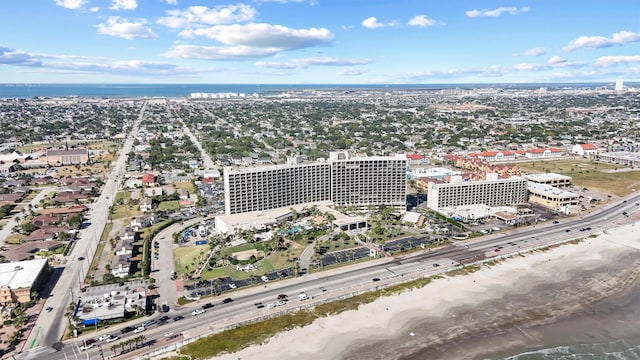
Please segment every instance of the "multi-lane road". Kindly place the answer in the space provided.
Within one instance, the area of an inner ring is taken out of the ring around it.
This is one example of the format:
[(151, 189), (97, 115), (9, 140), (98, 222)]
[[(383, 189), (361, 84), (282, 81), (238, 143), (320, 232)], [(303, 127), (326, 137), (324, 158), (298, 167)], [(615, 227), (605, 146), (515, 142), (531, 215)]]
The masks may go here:
[(69, 259), (43, 307), (51, 307), (53, 311), (40, 313), (33, 329), (30, 333), (25, 350), (40, 346), (49, 346), (61, 340), (69, 323), (64, 314), (70, 303), (77, 300), (81, 285), (89, 269), (91, 260), (94, 256), (103, 231), (107, 223), (109, 208), (113, 202), (113, 196), (116, 192), (118, 180), (124, 171), (128, 153), (131, 151), (135, 134), (142, 119), (146, 108), (146, 102), (141, 107), (139, 116), (133, 124), (130, 134), (126, 140), (112, 171), (107, 178), (104, 184), (99, 197), (91, 206), (91, 225), (87, 228), (80, 231)]
[[(560, 242), (589, 236), (632, 221), (636, 213), (640, 212), (640, 193), (634, 193), (622, 201), (616, 202), (578, 218), (567, 219), (555, 224), (550, 222), (534, 227), (515, 229), (508, 232), (455, 243), (434, 251), (424, 251), (399, 258), (385, 258), (278, 282), (269, 282), (262, 285), (228, 294), (235, 300), (229, 303), (221, 303), (226, 296), (204, 299), (171, 311), (167, 314), (172, 318), (165, 324), (151, 326), (143, 333), (152, 344), (150, 348), (139, 352), (149, 351), (169, 345), (174, 342), (207, 334), (239, 323), (322, 302), (387, 285), (426, 276), (430, 276), (457, 268), (463, 263), (470, 263), (477, 260), (522, 252)], [(47, 353), (49, 359), (65, 359), (100, 358), (98, 346), (83, 353), (79, 351), (83, 337), (69, 342), (57, 353), (52, 349), (41, 348), (31, 351), (31, 355)], [(119, 334), (123, 325), (90, 336), (95, 338), (104, 333), (113, 333), (121, 337), (121, 341), (138, 333)], [(280, 294), (287, 294), (290, 300), (285, 306), (272, 307)], [(210, 302), (215, 305), (204, 313), (196, 316), (191, 312)], [(112, 344), (102, 344), (105, 357), (113, 354), (108, 350)], [(147, 319), (158, 319), (163, 313), (136, 321), (135, 326)], [(303, 293), (311, 299), (302, 300), (298, 297)], [(184, 320), (174, 321), (175, 316), (184, 316)], [(173, 338), (165, 334), (183, 334)], [(264, 304), (262, 308), (256, 307), (260, 303)], [(35, 358), (33, 355), (22, 358)], [(631, 218), (622, 214), (627, 213)]]

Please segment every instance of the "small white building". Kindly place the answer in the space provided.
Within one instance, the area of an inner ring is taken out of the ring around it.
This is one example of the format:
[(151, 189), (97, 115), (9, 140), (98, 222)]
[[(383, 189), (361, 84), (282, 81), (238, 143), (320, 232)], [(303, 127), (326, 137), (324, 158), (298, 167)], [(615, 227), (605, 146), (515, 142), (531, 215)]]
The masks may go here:
[(572, 146), (571, 151), (572, 154), (583, 156), (588, 155), (594, 155), (598, 154), (598, 147), (594, 144), (577, 144)]

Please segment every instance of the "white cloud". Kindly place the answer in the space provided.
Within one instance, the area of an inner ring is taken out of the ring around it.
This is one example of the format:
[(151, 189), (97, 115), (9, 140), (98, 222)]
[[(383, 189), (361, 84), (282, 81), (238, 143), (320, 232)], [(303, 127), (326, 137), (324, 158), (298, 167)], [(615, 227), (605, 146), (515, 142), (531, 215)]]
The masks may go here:
[(375, 17), (370, 17), (362, 21), (361, 25), (367, 28), (372, 29), (388, 26), (386, 25), (388, 24), (378, 22), (377, 18)]
[(0, 64), (8, 65), (29, 66), (40, 66), (42, 63), (40, 59), (32, 54), (17, 50), (6, 47), (0, 46)]
[(367, 72), (367, 70), (357, 69), (344, 69), (337, 72), (337, 75), (344, 76), (356, 76), (361, 75)]
[(137, 22), (131, 22), (128, 20), (116, 16), (108, 17), (106, 24), (100, 24), (96, 26), (99, 34), (107, 35), (124, 38), (125, 39), (130, 40), (138, 38), (141, 39), (152, 39), (158, 37), (150, 28), (146, 27), (146, 20), (140, 20)]
[(84, 5), (88, 3), (88, 0), (55, 0), (56, 5), (69, 9), (79, 9), (83, 7)]
[(350, 66), (365, 65), (371, 63), (372, 59), (344, 59), (325, 57), (318, 57), (314, 58), (302, 58), (294, 59), (288, 62), (281, 63), (277, 62), (256, 62), (257, 66), (272, 68), (282, 69), (305, 68), (312, 66)]
[(432, 19), (428, 19), (426, 15), (417, 15), (410, 20), (409, 19), (408, 25), (413, 26), (424, 27), (428, 27), (432, 26), (436, 24), (436, 21)]
[(167, 4), (172, 5), (177, 5), (177, 0), (164, 0)]
[(636, 63), (640, 63), (640, 55), (635, 55), (633, 56), (605, 56), (601, 57), (596, 60), (595, 65), (602, 67), (609, 67), (623, 64)]
[(115, 10), (134, 10), (136, 9), (138, 5), (137, 0), (112, 0), (112, 4), (110, 8), (110, 9)]
[(514, 69), (520, 71), (533, 71), (550, 68), (549, 67), (548, 65), (540, 64), (524, 63), (520, 63), (513, 66)]
[(302, 64), (305, 66), (313, 65), (328, 66), (346, 66), (365, 65), (370, 63), (373, 61), (370, 59), (341, 59), (325, 57), (319, 58), (304, 58), (293, 60), (297, 63)]
[(466, 15), (473, 18), (478, 17), (500, 17), (503, 13), (507, 13), (511, 15), (516, 15), (521, 13), (525, 13), (530, 11), (530, 7), (523, 7), (519, 8), (515, 7), (500, 7), (491, 10), (487, 9), (477, 10), (477, 9), (466, 11)]
[(622, 31), (613, 34), (611, 38), (607, 38), (603, 36), (581, 36), (574, 40), (570, 41), (569, 45), (563, 48), (564, 51), (571, 51), (584, 48), (594, 49), (598, 48), (609, 47), (616, 45), (623, 45), (640, 41), (640, 33), (635, 33), (631, 31)]
[(540, 56), (545, 54), (546, 52), (546, 50), (545, 49), (541, 47), (536, 47), (538, 48), (533, 48), (525, 50), (521, 55), (524, 56)]
[[(115, 61), (110, 62), (106, 61), (98, 61), (94, 58), (85, 56), (67, 55), (56, 55), (37, 53), (29, 53), (0, 46), (0, 64), (37, 68), (40, 71), (44, 72), (69, 74), (70, 73), (97, 73), (113, 75), (123, 75), (140, 77), (153, 76), (164, 76), (169, 77), (218, 71), (217, 69), (211, 68), (198, 69), (186, 68), (182, 68), (172, 64), (137, 60)], [(55, 61), (46, 61), (51, 59)]]
[(554, 56), (549, 59), (547, 63), (536, 64), (530, 63), (521, 63), (513, 66), (513, 69), (520, 71), (545, 71), (554, 69), (565, 68), (580, 68), (586, 66), (586, 63), (582, 62), (570, 62), (558, 56)]
[(280, 69), (294, 69), (299, 67), (297, 64), (291, 63), (267, 62), (255, 62), (254, 65), (265, 68)]
[(552, 56), (548, 61), (549, 64), (555, 64), (566, 63), (567, 61), (567, 60), (558, 56)]
[(247, 60), (272, 56), (278, 53), (278, 49), (268, 48), (259, 48), (244, 46), (231, 46), (227, 47), (207, 46), (183, 45), (177, 45), (172, 48), (162, 55), (173, 58), (212, 60)]
[(253, 20), (256, 14), (256, 10), (250, 6), (242, 4), (234, 5), (218, 6), (211, 8), (203, 6), (192, 6), (183, 11), (175, 10), (170, 10), (165, 13), (169, 16), (159, 18), (156, 23), (172, 28), (194, 28), (211, 25), (228, 24), (238, 22), (245, 22)]
[(248, 23), (250, 24), (219, 25), (207, 28), (185, 30), (180, 33), (180, 36), (188, 38), (196, 36), (201, 36), (216, 40), (227, 45), (238, 45), (261, 48), (273, 48), (281, 50), (290, 50), (330, 44), (333, 40), (333, 36), (331, 32), (324, 28), (294, 29), (279, 25), (274, 25), (262, 23)]

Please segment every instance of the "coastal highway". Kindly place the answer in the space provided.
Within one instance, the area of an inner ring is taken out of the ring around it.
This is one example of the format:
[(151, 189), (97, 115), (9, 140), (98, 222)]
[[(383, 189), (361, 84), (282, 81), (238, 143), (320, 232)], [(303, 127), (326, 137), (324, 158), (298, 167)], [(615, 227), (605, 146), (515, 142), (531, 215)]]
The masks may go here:
[[(588, 237), (591, 233), (597, 233), (633, 220), (621, 213), (626, 212), (631, 216), (640, 211), (640, 194), (634, 193), (625, 200), (614, 203), (578, 218), (565, 220), (557, 224), (547, 223), (536, 227), (514, 229), (502, 234), (496, 234), (466, 241), (461, 241), (434, 251), (424, 251), (397, 258), (384, 258), (331, 270), (313, 273), (301, 277), (278, 282), (268, 282), (261, 286), (241, 290), (214, 298), (207, 298), (184, 306), (167, 314), (173, 318), (178, 315), (185, 316), (184, 320), (176, 321), (170, 320), (166, 325), (153, 325), (143, 332), (147, 339), (154, 342), (148, 350), (138, 350), (144, 352), (168, 345), (172, 342), (223, 329), (228, 326), (277, 313), (315, 304), (348, 295), (424, 276), (430, 276), (458, 268), (461, 263), (513, 253), (572, 239)], [(100, 358), (97, 347), (85, 352), (77, 351), (84, 338), (96, 338), (105, 332), (121, 336), (121, 340), (111, 344), (102, 344), (105, 356), (114, 354), (109, 351), (111, 346), (138, 334), (120, 334), (120, 329), (126, 326), (136, 326), (149, 319), (157, 319), (164, 314), (158, 314), (125, 324), (65, 342), (63, 349), (56, 353), (54, 349), (38, 348), (16, 358), (33, 359), (45, 353), (51, 359), (65, 359)], [(268, 304), (276, 304), (278, 294), (287, 294), (290, 300), (288, 304), (270, 309)], [(209, 301), (215, 306), (194, 317), (191, 312)], [(312, 299), (302, 301), (297, 296), (303, 292)], [(227, 296), (232, 297), (234, 302), (224, 304), (221, 300)], [(167, 333), (183, 334), (173, 339), (165, 337)], [(258, 309), (255, 303), (262, 303), (266, 307)], [(374, 277), (381, 280), (373, 282)], [(583, 231), (587, 227), (592, 229)]]

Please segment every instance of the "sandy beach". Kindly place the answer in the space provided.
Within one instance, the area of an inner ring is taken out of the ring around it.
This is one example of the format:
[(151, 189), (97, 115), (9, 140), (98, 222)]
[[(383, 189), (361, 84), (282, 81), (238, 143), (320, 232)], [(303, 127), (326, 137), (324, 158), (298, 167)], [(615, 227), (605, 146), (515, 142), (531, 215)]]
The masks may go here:
[(496, 265), (486, 266), (473, 274), (439, 278), (425, 287), (391, 297), (382, 298), (355, 311), (348, 311), (335, 316), (320, 319), (308, 326), (279, 334), (262, 345), (249, 347), (239, 352), (215, 357), (222, 360), (255, 359), (267, 360), (302, 359), (482, 359), (510, 348), (540, 343), (544, 338), (533, 327), (551, 323), (582, 313), (596, 312), (594, 306), (606, 299), (622, 295), (637, 283), (640, 265), (640, 224), (629, 224), (584, 240), (577, 244), (567, 244), (544, 252), (540, 251), (502, 261)]

